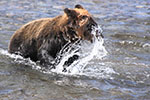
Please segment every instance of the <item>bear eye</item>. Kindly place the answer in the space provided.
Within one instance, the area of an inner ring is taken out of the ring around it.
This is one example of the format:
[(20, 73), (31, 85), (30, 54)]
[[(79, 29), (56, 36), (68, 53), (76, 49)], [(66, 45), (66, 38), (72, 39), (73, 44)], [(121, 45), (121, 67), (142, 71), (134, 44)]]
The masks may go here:
[(81, 17), (81, 19), (85, 19), (89, 16), (84, 15)]

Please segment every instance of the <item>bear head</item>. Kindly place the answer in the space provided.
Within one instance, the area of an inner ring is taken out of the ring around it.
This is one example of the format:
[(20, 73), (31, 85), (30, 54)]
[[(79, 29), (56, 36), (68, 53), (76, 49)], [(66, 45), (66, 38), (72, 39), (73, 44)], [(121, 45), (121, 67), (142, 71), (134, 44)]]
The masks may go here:
[(69, 36), (67, 36), (71, 39), (69, 40), (74, 40), (75, 38), (79, 38), (85, 40), (87, 40), (91, 42), (93, 41), (93, 37), (92, 30), (93, 27), (97, 27), (98, 25), (93, 19), (91, 14), (85, 9), (80, 5), (78, 4), (77, 6), (76, 4), (74, 9), (66, 8), (64, 10), (65, 14), (64, 14), (66, 18), (67, 16), (67, 20), (65, 25), (67, 26), (66, 29), (67, 29), (67, 33), (69, 33)]

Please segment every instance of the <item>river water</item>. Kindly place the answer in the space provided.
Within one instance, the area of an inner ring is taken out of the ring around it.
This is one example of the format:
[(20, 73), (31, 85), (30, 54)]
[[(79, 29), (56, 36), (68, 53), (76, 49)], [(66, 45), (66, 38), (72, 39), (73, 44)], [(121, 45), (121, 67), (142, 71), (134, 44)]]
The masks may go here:
[[(54, 0), (0, 0), (0, 100), (150, 100), (150, 4), (149, 0), (75, 0), (60, 0), (58, 1)], [(104, 40), (103, 38), (104, 44), (97, 47), (102, 49), (96, 58), (91, 58), (89, 62), (87, 59), (88, 64), (82, 69), (82, 73), (78, 74), (73, 73), (69, 74), (60, 73), (55, 70), (54, 72), (49, 72), (41, 71), (39, 67), (34, 62), (30, 62), (18, 56), (14, 55), (10, 55), (7, 51), (10, 38), (13, 33), (24, 24), (32, 20), (40, 18), (50, 17), (54, 17), (58, 15), (63, 14), (64, 7), (73, 8), (75, 4), (80, 4), (84, 6), (95, 18), (96, 22), (100, 24), (103, 30)]]

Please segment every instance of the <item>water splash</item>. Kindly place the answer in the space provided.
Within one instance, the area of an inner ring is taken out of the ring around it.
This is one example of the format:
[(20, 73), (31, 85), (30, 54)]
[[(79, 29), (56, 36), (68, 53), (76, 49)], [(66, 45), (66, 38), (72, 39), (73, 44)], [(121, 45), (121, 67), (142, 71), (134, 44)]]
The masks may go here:
[(29, 65), (27, 66), (32, 66), (32, 68), (38, 70), (42, 70), (42, 67), (38, 66), (36, 63), (31, 60), (29, 59), (31, 58), (23, 58), (22, 56), (14, 54), (11, 54), (6, 50), (0, 48), (0, 54), (7, 56), (15, 60), (13, 61), (20, 64)]
[[(102, 30), (100, 26), (97, 27), (94, 27), (92, 33), (94, 36), (94, 41), (95, 42), (91, 43), (87, 41), (80, 41), (80, 44), (77, 40), (77, 43), (75, 43), (69, 46), (68, 45), (69, 49), (63, 50), (62, 48), (61, 57), (62, 57), (60, 62), (59, 63), (56, 67), (56, 69), (52, 69), (51, 71), (56, 73), (68, 75), (84, 75), (88, 76), (93, 74), (91, 74), (92, 72), (95, 76), (96, 75), (95, 77), (99, 76), (98, 75), (102, 76), (101, 69), (98, 67), (103, 67), (101, 66), (97, 66), (97, 68), (93, 68), (94, 65), (91, 66), (90, 71), (88, 69), (88, 74), (85, 70), (88, 68), (86, 66), (90, 64), (91, 60), (98, 59), (100, 60), (101, 59), (108, 54), (104, 46), (103, 45), (104, 41), (102, 37), (101, 36)], [(64, 68), (65, 67), (64, 64), (66, 60), (73, 56), (74, 55), (79, 55), (79, 59), (75, 61), (69, 66), (66, 67), (67, 72), (62, 72), (62, 71)], [(106, 73), (116, 73), (110, 68), (106, 68), (106, 66), (102, 68), (103, 72)], [(98, 70), (99, 69), (97, 72), (94, 70)], [(98, 74), (94, 74), (95, 72)]]
[[(107, 55), (107, 52), (104, 46), (103, 45), (104, 41), (102, 37), (101, 36), (102, 30), (100, 26), (96, 27), (94, 27), (92, 33), (94, 35), (94, 39), (93, 43), (91, 43), (87, 41), (77, 41), (73, 44), (71, 43), (65, 44), (67, 45), (63, 48), (62, 49), (53, 63), (56, 63), (56, 68), (54, 69), (46, 69), (42, 67), (36, 63), (32, 61), (28, 58), (29, 59), (26, 59), (21, 56), (13, 54), (9, 54), (8, 51), (1, 49), (0, 48), (0, 53), (4, 55), (8, 56), (14, 59), (15, 62), (20, 63), (26, 65), (32, 66), (32, 68), (40, 71), (41, 72), (49, 74), (53, 73), (69, 75), (85, 75), (91, 77), (108, 77), (110, 74), (115, 73), (112, 68), (107, 67), (104, 63), (102, 64), (98, 64), (99, 62), (94, 63), (96, 64), (91, 64), (92, 62), (93, 61), (97, 59), (100, 60), (105, 56)], [(70, 65), (68, 66), (64, 66), (64, 64), (69, 58), (73, 56), (74, 55), (78, 55), (79, 57), (79, 59), (75, 61)], [(64, 67), (66, 68), (66, 72), (63, 72)]]

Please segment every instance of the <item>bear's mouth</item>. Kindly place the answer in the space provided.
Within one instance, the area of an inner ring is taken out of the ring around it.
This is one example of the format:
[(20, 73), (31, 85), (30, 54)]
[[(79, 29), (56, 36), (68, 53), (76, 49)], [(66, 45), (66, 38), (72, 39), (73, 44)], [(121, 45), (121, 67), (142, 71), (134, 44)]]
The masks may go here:
[[(102, 35), (102, 31), (99, 25), (95, 24), (97, 25), (93, 24), (89, 24), (91, 25), (87, 25), (88, 29), (88, 32), (96, 36), (97, 38), (100, 37), (104, 38), (103, 33)], [(95, 34), (93, 34), (93, 31), (95, 31)]]
[(96, 26), (93, 24), (88, 24), (87, 26), (87, 30), (90, 34), (92, 31), (92, 27)]
[[(91, 41), (91, 44), (95, 40), (95, 38), (99, 39), (99, 38), (104, 38), (104, 36), (102, 35), (102, 31), (99, 25), (96, 24), (89, 24), (86, 27), (87, 29), (86, 32), (84, 32), (84, 36), (86, 38), (86, 40), (88, 40)], [(94, 37), (96, 37), (94, 38)]]

